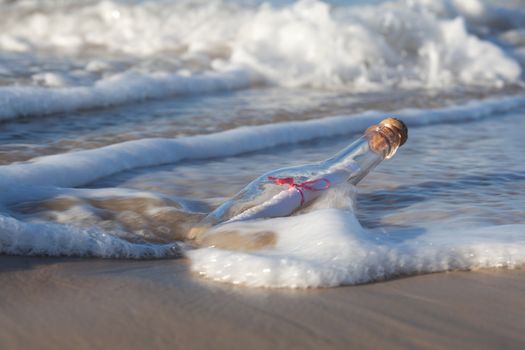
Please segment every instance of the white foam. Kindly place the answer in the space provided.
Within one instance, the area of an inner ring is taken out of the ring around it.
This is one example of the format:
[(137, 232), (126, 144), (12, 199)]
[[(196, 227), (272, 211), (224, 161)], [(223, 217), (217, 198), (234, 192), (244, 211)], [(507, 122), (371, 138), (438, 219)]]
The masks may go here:
[[(15, 84), (0, 88), (0, 119), (56, 113), (120, 104), (152, 98), (250, 87), (254, 84), (270, 84), (356, 91), (384, 90), (395, 88), (434, 88), (445, 89), (459, 86), (481, 86), (493, 88), (519, 83), (522, 69), (517, 61), (493, 42), (485, 39), (487, 33), (497, 35), (503, 30), (519, 30), (525, 27), (525, 10), (518, 8), (499, 7), (478, 0), (462, 1), (403, 0), (374, 6), (332, 6), (317, 0), (303, 0), (285, 6), (273, 7), (265, 4), (258, 7), (241, 6), (220, 1), (199, 2), (185, 1), (180, 2), (162, 1), (129, 2), (111, 1), (81, 3), (67, 2), (63, 4), (29, 1), (3, 5), (4, 19), (0, 24), (0, 49), (21, 59), (5, 59), (4, 75)], [(32, 80), (20, 73), (19, 61), (36, 60), (29, 68), (36, 71)], [(55, 64), (58, 56), (65, 64)]]
[[(39, 87), (0, 87), (0, 120), (14, 118), (18, 116), (43, 115), (53, 113), (66, 112), (99, 107), (103, 107), (135, 101), (178, 95), (216, 91), (234, 90), (251, 86), (252, 80), (247, 71), (237, 70), (220, 73), (209, 73), (187, 76), (177, 74), (159, 73), (146, 74), (129, 72), (115, 75), (109, 78), (100, 80), (90, 86), (80, 86), (51, 88)], [(45, 73), (34, 77), (36, 81), (44, 80), (48, 86), (63, 86), (68, 79), (51, 73)]]
[[(217, 281), (250, 286), (278, 288), (282, 287), (297, 288), (338, 286), (344, 284), (356, 284), (381, 280), (398, 276), (452, 270), (470, 270), (482, 268), (514, 268), (525, 264), (525, 225), (512, 225), (462, 230), (460, 236), (451, 231), (429, 230), (416, 237), (394, 237), (385, 232), (381, 233), (364, 230), (351, 211), (339, 209), (322, 209), (303, 215), (255, 222), (250, 225), (242, 224), (241, 231), (271, 231), (277, 234), (276, 246), (256, 253), (223, 250), (211, 247), (187, 252), (192, 262), (191, 269), (206, 277)], [(235, 229), (236, 223), (228, 229)]]
[(126, 258), (130, 259), (151, 258), (158, 258), (181, 255), (178, 244), (150, 244), (132, 243), (96, 228), (82, 228), (74, 226), (46, 223), (27, 223), (0, 214), (0, 254), (27, 255), (70, 256), (90, 256), (108, 258)]
[(326, 88), (346, 87), (357, 91), (398, 87), (447, 87), (455, 84), (500, 86), (519, 79), (521, 72), (520, 66), (495, 45), (478, 38), (467, 31), (464, 18), (448, 16), (444, 18), (428, 10), (426, 6), (407, 6), (406, 2), (388, 3), (383, 5), (356, 9), (334, 10), (325, 3), (317, 1), (302, 1), (284, 9), (275, 9), (263, 6), (243, 30), (232, 53), (232, 61), (249, 66), (271, 81), (288, 86), (310, 86)]

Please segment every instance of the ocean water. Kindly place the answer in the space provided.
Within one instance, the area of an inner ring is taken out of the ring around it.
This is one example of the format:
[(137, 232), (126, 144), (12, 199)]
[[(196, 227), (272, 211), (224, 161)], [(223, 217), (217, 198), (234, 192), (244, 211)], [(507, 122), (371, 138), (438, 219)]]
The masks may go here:
[[(0, 201), (0, 254), (131, 258), (188, 258), (190, 269), (203, 277), (225, 282), (260, 287), (324, 287), (371, 282), (402, 276), (461, 269), (520, 268), (525, 264), (525, 159), (522, 136), (525, 125), (525, 3), (520, 1), (444, 0), (352, 1), (177, 1), (173, 0), (71, 1), (0, 1)], [(370, 125), (392, 115), (403, 119), (409, 127), (409, 141), (356, 187), (327, 192), (316, 204), (290, 217), (233, 224), (244, 240), (259, 232), (274, 231), (276, 244), (255, 251), (201, 246), (186, 235), (204, 216), (254, 178), (271, 169), (324, 160), (353, 141)]]

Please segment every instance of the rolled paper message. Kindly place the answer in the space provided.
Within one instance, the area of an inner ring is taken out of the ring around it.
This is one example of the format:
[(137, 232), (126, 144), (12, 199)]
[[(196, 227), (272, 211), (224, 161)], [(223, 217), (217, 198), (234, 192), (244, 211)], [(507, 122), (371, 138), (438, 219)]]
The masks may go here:
[(267, 218), (287, 216), (292, 214), (297, 210), (307, 205), (315, 199), (319, 197), (322, 193), (330, 188), (338, 185), (347, 181), (350, 175), (358, 171), (359, 167), (356, 162), (350, 161), (329, 170), (327, 172), (312, 179), (301, 183), (294, 183), (293, 178), (282, 178), (268, 177), (269, 180), (279, 185), (288, 185), (288, 189), (281, 191), (270, 199), (239, 214), (224, 223), (225, 224), (234, 222)]

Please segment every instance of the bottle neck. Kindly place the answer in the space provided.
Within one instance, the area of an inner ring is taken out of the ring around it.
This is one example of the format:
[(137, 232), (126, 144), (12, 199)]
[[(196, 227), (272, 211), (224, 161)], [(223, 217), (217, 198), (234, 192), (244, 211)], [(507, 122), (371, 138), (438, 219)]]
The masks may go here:
[(397, 150), (400, 144), (400, 135), (389, 127), (384, 125), (374, 125), (367, 129), (364, 135), (329, 159), (323, 162), (326, 167), (333, 168), (337, 168), (342, 167), (351, 169), (351, 173), (348, 181), (355, 185), (360, 181), (383, 160), (391, 158)]

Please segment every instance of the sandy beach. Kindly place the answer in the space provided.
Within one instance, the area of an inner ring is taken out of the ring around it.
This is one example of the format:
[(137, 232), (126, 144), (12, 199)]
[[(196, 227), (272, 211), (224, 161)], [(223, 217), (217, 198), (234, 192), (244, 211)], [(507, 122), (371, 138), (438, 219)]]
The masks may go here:
[(387, 349), (523, 349), (525, 345), (525, 270), (512, 270), (440, 273), (392, 280), (378, 283), (327, 289), (293, 290), (250, 289), (205, 281), (189, 273), (186, 260), (129, 261), (86, 259), (18, 257), (2, 256), (0, 262), (0, 349), (115, 349), (119, 348), (138, 349)]

